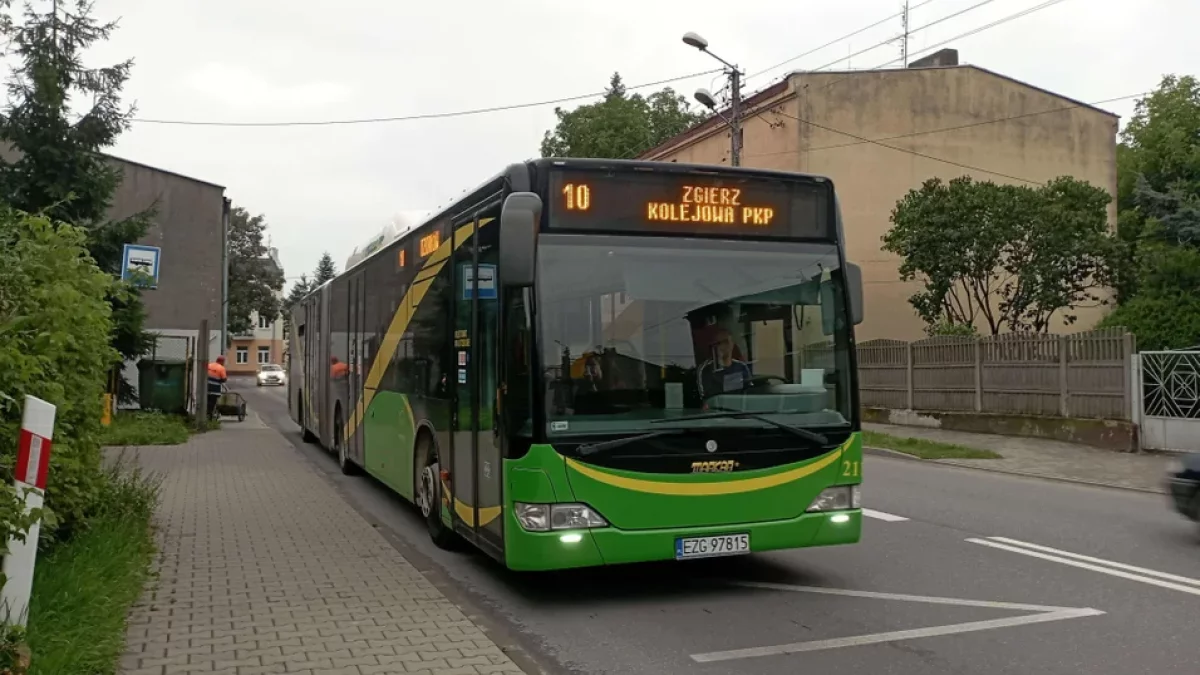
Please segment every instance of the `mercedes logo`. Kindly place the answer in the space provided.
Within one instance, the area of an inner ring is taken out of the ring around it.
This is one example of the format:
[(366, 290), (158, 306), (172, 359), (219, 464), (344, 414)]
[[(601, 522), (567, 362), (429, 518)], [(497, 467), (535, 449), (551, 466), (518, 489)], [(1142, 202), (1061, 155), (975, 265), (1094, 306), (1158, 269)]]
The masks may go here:
[(718, 445), (715, 440), (708, 440), (706, 443), (706, 450), (711, 453), (716, 452), (718, 448)]

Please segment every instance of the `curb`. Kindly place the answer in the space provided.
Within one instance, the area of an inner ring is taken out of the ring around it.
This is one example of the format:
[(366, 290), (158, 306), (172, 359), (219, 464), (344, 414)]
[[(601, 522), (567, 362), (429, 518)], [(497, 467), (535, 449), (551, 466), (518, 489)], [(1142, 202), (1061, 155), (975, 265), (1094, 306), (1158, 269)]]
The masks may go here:
[(1143, 494), (1166, 495), (1165, 489), (1136, 487), (1105, 482), (1056, 476), (969, 464), (960, 463), (953, 460), (928, 460), (897, 451), (883, 448), (875, 448), (863, 446), (864, 454), (887, 457), (915, 462), (982, 471), (1069, 484), (1081, 485), (1127, 491)]

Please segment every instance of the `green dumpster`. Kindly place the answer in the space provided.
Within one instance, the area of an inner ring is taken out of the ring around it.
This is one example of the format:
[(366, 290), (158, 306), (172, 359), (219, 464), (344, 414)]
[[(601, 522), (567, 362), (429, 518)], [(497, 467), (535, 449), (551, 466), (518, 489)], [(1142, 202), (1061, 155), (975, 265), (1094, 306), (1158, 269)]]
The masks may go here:
[(140, 407), (144, 410), (154, 410), (175, 414), (184, 414), (187, 410), (187, 361), (180, 359), (143, 359), (138, 363), (139, 375), (138, 389)]

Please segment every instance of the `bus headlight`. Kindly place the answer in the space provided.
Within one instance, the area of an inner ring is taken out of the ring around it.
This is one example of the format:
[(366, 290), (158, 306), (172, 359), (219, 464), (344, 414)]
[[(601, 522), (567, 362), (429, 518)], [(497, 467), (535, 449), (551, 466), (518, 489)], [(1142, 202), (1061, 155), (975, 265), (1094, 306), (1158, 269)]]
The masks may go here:
[(822, 512), (855, 509), (861, 508), (861, 497), (859, 484), (849, 486), (836, 486), (825, 489), (816, 497), (808, 508), (806, 512)]
[(530, 504), (517, 502), (515, 506), (516, 517), (524, 530), (535, 532), (544, 532), (556, 530), (597, 528), (608, 526), (608, 522), (591, 508), (583, 504), (576, 503)]

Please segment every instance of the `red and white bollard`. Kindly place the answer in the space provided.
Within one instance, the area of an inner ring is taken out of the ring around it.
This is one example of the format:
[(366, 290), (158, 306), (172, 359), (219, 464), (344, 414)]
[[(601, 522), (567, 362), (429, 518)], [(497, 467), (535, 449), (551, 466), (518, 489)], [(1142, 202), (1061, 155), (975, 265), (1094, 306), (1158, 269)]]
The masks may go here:
[[(14, 480), (18, 494), (23, 494), (26, 512), (42, 507), (51, 449), (56, 410), (55, 406), (34, 396), (26, 396)], [(13, 538), (8, 542), (8, 552), (3, 561), (4, 585), (0, 595), (0, 618), (22, 627), (26, 624), (41, 524), (36, 521), (28, 530), (23, 541)]]

